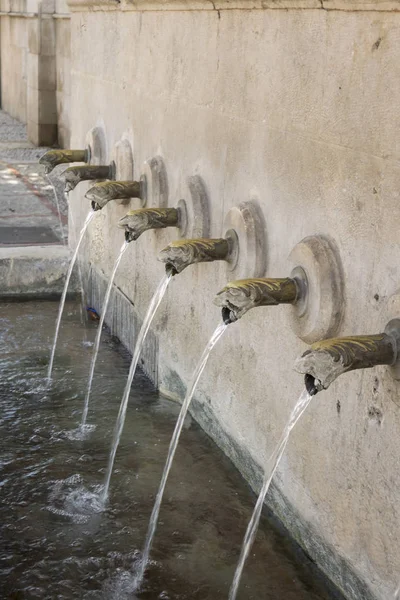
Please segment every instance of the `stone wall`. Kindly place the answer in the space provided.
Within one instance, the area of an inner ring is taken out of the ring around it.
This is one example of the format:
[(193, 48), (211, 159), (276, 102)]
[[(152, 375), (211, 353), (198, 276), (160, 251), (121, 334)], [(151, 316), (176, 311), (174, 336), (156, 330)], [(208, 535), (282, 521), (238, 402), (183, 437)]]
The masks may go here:
[[(201, 175), (210, 196), (210, 236), (224, 235), (224, 218), (230, 208), (250, 198), (258, 202), (266, 221), (267, 276), (284, 277), (290, 275), (289, 252), (304, 236), (328, 234), (338, 245), (344, 273), (343, 320), (338, 335), (380, 332), (386, 323), (386, 300), (400, 288), (400, 247), (398, 242), (400, 159), (399, 131), (400, 69), (400, 16), (398, 3), (290, 2), (235, 3), (179, 2), (117, 3), (72, 1), (72, 146), (83, 147), (88, 130), (97, 124), (105, 128), (110, 160), (115, 143), (124, 136), (133, 144), (136, 178), (143, 172), (143, 161), (158, 155), (164, 158), (168, 177), (170, 207), (189, 195), (187, 177)], [(268, 501), (301, 544), (350, 599), (391, 598), (400, 577), (400, 502), (400, 387), (383, 367), (342, 376), (327, 392), (318, 396), (294, 431)], [(255, 309), (231, 327), (214, 351), (198, 389), (193, 413), (255, 488), (261, 471), (302, 388), (302, 378), (293, 371), (294, 360), (306, 347), (291, 329), (290, 306)], [(153, 328), (158, 340), (158, 379), (162, 392), (181, 400), (189, 377), (221, 314), (211, 301), (231, 276), (224, 262), (190, 267), (172, 281)], [(130, 246), (115, 280), (120, 291), (134, 304), (134, 312), (142, 318), (163, 271), (156, 254), (179, 234), (174, 229), (146, 233)], [(86, 245), (85, 260), (98, 275), (108, 275), (124, 237), (115, 222), (139, 203), (133, 199), (129, 207), (110, 204), (95, 219)], [(88, 207), (83, 183), (69, 198), (76, 227), (80, 227)], [(232, 6), (243, 10), (224, 10)]]
[(52, 145), (58, 141), (61, 145), (68, 144), (70, 132), (69, 117), (69, 104), (70, 90), (69, 83), (70, 61), (69, 17), (67, 4), (62, 0), (1, 0), (0, 22), (1, 26), (1, 66), (2, 108), (14, 117), (26, 123), (30, 140), (39, 145)]
[[(399, 1), (340, 0), (197, 0), (113, 2), (109, 0), (71, 0), (71, 66), (69, 70), (68, 42), (57, 44), (57, 107), (65, 131), (71, 130), (71, 147), (85, 147), (89, 129), (102, 126), (107, 136), (106, 161), (112, 160), (115, 144), (123, 138), (132, 143), (136, 178), (144, 172), (143, 161), (162, 156), (168, 177), (168, 205), (175, 206), (180, 198), (189, 199), (188, 177), (201, 176), (209, 196), (210, 236), (224, 236), (227, 211), (249, 199), (257, 203), (265, 218), (266, 276), (283, 277), (290, 275), (289, 253), (305, 236), (324, 235), (335, 241), (343, 267), (344, 293), (337, 300), (344, 314), (337, 335), (381, 332), (388, 319), (388, 301), (400, 288), (399, 202), (400, 160), (400, 5)], [(400, 386), (385, 367), (346, 374), (315, 399), (294, 431), (267, 502), (313, 558), (350, 599), (390, 599), (400, 580), (400, 476)], [(255, 489), (259, 486), (260, 473), (303, 386), (302, 377), (293, 371), (294, 359), (307, 347), (294, 332), (290, 306), (257, 308), (229, 328), (213, 355), (201, 380), (193, 408), (194, 415), (230, 457)], [(221, 314), (211, 301), (233, 274), (224, 262), (191, 266), (172, 281), (152, 329), (151, 370), (158, 355), (158, 386), (166, 394), (180, 401), (194, 367)], [(141, 320), (164, 269), (156, 259), (158, 252), (180, 234), (174, 229), (146, 233), (128, 249), (116, 278), (121, 307), (134, 313), (127, 328)], [(96, 289), (110, 271), (124, 237), (115, 222), (139, 203), (132, 200), (129, 206), (111, 204), (97, 214), (85, 243), (84, 260)], [(70, 196), (72, 245), (89, 207), (83, 183)], [(68, 21), (56, 20), (56, 35), (68, 39)], [(123, 319), (116, 319), (118, 332), (124, 341)], [(68, 72), (73, 92), (68, 109)]]
[[(20, 17), (12, 17), (4, 15), (0, 18), (0, 41), (1, 63), (1, 106), (5, 110), (13, 117), (25, 123), (27, 119), (27, 70), (28, 22), (26, 18)], [(3, 11), (5, 0), (2, 0), (0, 5)]]

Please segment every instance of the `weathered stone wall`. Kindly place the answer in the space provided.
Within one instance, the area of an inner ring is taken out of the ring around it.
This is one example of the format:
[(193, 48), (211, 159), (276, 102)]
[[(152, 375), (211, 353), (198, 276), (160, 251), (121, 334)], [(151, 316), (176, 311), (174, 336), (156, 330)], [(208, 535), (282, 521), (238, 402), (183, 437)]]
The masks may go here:
[(70, 105), (71, 89), (70, 82), (71, 66), (70, 62), (71, 52), (70, 27), (70, 20), (67, 7), (66, 2), (60, 0), (56, 6), (56, 11), (54, 15), (55, 21), (55, 45), (56, 67), (56, 94), (57, 112), (58, 142), (61, 147), (68, 148), (69, 146), (71, 132), (70, 115)]
[[(3, 16), (0, 19), (0, 41), (1, 63), (1, 79), (2, 83), (1, 98), (1, 102), (2, 108), (8, 112), (13, 117), (25, 122), (27, 118), (27, 83), (28, 27), (28, 22), (26, 18)], [(1, 0), (0, 7), (3, 12), (5, 8), (5, 4), (9, 4), (8, 0)]]
[[(204, 179), (210, 197), (211, 236), (222, 236), (226, 211), (244, 200), (257, 199), (265, 217), (268, 254), (266, 276), (284, 277), (291, 273), (287, 255), (303, 237), (316, 234), (331, 235), (339, 249), (344, 271), (344, 318), (338, 335), (381, 332), (386, 322), (386, 300), (400, 288), (399, 202), (400, 160), (400, 15), (398, 2), (263, 2), (239, 0), (234, 6), (243, 10), (224, 10), (230, 3), (185, 2), (111, 3), (74, 0), (71, 24), (71, 99), (72, 147), (83, 147), (88, 129), (103, 124), (107, 133), (109, 159), (114, 145), (124, 134), (133, 142), (136, 178), (140, 176), (143, 161), (160, 154), (165, 160), (169, 184), (169, 206), (188, 196), (186, 178), (197, 173)], [(268, 499), (287, 526), (349, 599), (391, 598), (400, 578), (400, 504), (400, 388), (384, 367), (345, 375), (315, 399), (294, 432), (277, 474), (275, 489)], [(306, 347), (290, 329), (290, 306), (255, 309), (231, 327), (215, 350), (199, 385), (194, 410), (199, 420), (255, 487), (260, 469), (277, 441), (302, 386), (302, 377), (292, 371), (294, 360)], [(193, 368), (221, 315), (211, 300), (230, 277), (224, 262), (190, 267), (172, 282), (154, 325), (159, 347), (158, 381), (163, 392), (181, 399)], [(174, 230), (146, 233), (128, 249), (116, 278), (117, 287), (133, 302), (136, 314), (142, 318), (163, 271), (156, 254), (178, 235)], [(109, 274), (124, 236), (115, 223), (129, 208), (113, 204), (96, 216), (85, 249), (85, 259), (94, 272)], [(69, 198), (76, 231), (81, 226), (88, 207), (83, 183)]]
[(51, 145), (58, 141), (61, 145), (68, 144), (70, 132), (69, 117), (70, 79), (70, 56), (69, 19), (68, 8), (64, 0), (1, 0), (0, 22), (1, 26), (1, 66), (2, 108), (14, 117), (26, 123), (30, 140), (39, 145)]

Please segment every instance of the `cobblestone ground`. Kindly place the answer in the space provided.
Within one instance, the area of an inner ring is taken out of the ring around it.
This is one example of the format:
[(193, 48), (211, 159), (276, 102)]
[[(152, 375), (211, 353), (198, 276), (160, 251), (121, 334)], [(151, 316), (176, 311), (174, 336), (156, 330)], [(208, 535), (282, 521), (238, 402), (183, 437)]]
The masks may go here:
[(63, 192), (63, 182), (59, 175), (66, 166), (57, 167), (49, 177), (44, 174), (44, 169), (38, 164), (38, 160), (49, 148), (37, 147), (30, 143), (27, 138), (25, 125), (11, 118), (7, 113), (0, 111), (0, 246), (41, 245), (66, 243), (67, 231), (67, 205)]

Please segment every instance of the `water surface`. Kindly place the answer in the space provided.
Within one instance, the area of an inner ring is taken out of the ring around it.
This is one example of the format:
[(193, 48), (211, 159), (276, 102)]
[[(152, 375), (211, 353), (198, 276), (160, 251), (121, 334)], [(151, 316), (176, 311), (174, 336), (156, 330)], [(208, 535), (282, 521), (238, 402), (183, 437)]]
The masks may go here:
[[(186, 421), (166, 488), (149, 566), (142, 589), (134, 596), (129, 592), (135, 566), (139, 559), (179, 407), (158, 395), (144, 376), (138, 373), (132, 386), (125, 425), (116, 458), (109, 500), (104, 510), (98, 499), (106, 468), (111, 438), (130, 363), (130, 356), (113, 337), (105, 333), (100, 348), (88, 421), (93, 427), (79, 440), (77, 435), (97, 324), (89, 323), (85, 338), (80, 319), (79, 305), (67, 302), (60, 333), (51, 386), (45, 380), (58, 305), (52, 302), (0, 303), (0, 598), (18, 600), (122, 599), (159, 600), (222, 600), (227, 598), (238, 558), (243, 537), (255, 503), (255, 497), (228, 460), (190, 418)], [(330, 600), (332, 596), (314, 570), (276, 529), (270, 519), (264, 516), (244, 572), (238, 600)]]

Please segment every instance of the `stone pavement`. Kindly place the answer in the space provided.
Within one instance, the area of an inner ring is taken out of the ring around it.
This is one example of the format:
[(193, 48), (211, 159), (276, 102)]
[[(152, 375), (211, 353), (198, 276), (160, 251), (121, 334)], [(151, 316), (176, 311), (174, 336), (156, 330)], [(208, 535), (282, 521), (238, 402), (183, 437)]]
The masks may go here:
[(34, 147), (27, 139), (25, 126), (0, 110), (0, 246), (9, 246), (57, 244), (62, 244), (66, 241), (67, 229), (67, 206), (62, 191), (62, 181), (58, 178), (59, 172), (54, 173), (50, 182), (45, 176), (43, 167), (38, 164), (38, 159), (48, 149)]
[(67, 205), (63, 192), (63, 183), (59, 176), (65, 166), (56, 168), (48, 180), (45, 175), (43, 167), (38, 164), (39, 157), (48, 149), (35, 147), (28, 141), (25, 126), (0, 110), (0, 298), (55, 296), (61, 293), (69, 256), (67, 240)]

